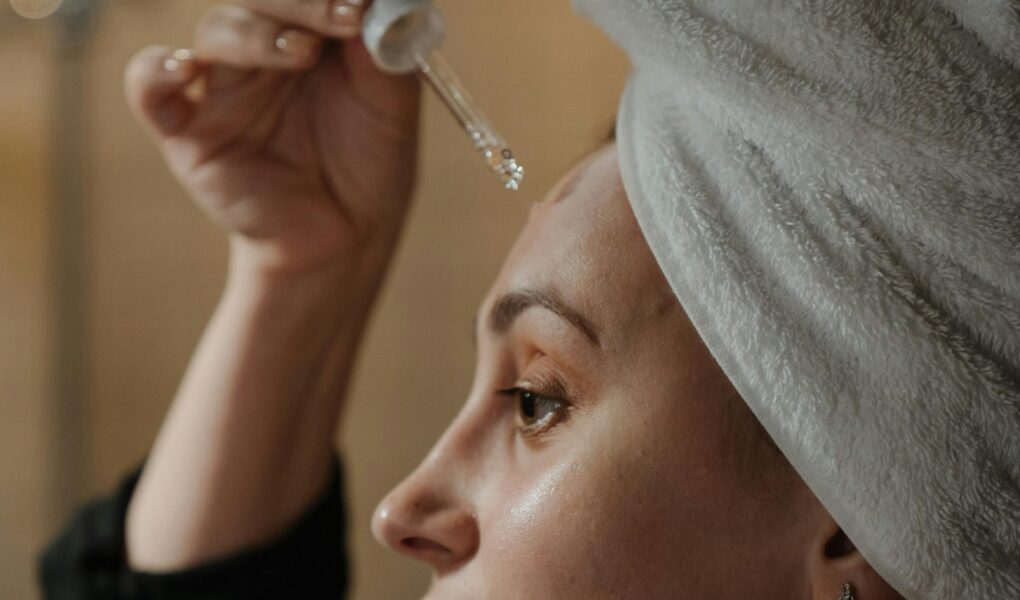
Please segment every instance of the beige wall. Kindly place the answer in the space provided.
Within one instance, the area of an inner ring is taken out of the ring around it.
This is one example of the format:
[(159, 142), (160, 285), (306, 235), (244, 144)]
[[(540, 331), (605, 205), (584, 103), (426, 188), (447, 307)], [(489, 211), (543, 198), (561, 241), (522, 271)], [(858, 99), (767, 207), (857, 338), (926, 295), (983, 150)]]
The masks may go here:
[[(426, 108), (420, 192), (405, 239), (367, 338), (341, 439), (347, 463), (357, 600), (419, 598), (428, 581), (427, 571), (376, 546), (367, 524), (374, 504), (419, 461), (456, 412), (471, 383), (473, 356), (469, 335), (472, 316), (532, 203), (609, 128), (627, 63), (592, 26), (573, 15), (566, 0), (516, 0), (512, 2), (439, 0), (451, 24), (445, 54), (528, 167), (527, 185), (518, 195), (502, 191), (442, 108), (430, 98)], [(134, 50), (148, 43), (187, 45), (194, 22), (209, 1), (142, 2), (135, 0), (106, 13), (88, 58), (85, 116), (90, 136), (85, 158), (91, 196), (87, 231), (90, 242), (89, 292), (90, 382), (87, 397), (87, 494), (105, 492), (147, 451), (190, 353), (221, 289), (226, 246), (219, 232), (203, 220), (167, 172), (155, 150), (127, 114), (120, 89), (121, 69)], [(46, 400), (48, 372), (47, 196), (45, 151), (48, 39), (36, 32), (0, 40), (0, 272), (0, 580), (0, 598), (27, 598), (32, 552), (57, 526), (54, 504), (46, 502), (48, 465)]]
[(38, 543), (40, 532), (46, 528), (52, 505), (47, 494), (50, 457), (47, 452), (50, 344), (49, 227), (47, 172), (45, 158), (48, 148), (45, 131), (50, 92), (49, 80), (51, 55), (46, 51), (47, 38), (41, 29), (33, 28), (0, 38), (0, 222), (0, 598), (32, 598), (30, 549)]

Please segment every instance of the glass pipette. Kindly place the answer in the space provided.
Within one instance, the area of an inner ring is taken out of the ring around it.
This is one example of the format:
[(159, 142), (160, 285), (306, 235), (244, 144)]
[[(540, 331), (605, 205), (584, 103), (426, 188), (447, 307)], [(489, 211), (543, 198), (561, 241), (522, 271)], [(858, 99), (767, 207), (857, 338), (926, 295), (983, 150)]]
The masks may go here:
[(417, 71), (436, 93), (470, 137), (473, 145), (484, 157), (488, 165), (498, 176), (506, 189), (518, 190), (524, 177), (524, 170), (503, 139), (471, 98), (437, 49), (445, 34), (445, 19), (432, 0), (376, 0), (366, 14), (363, 29), (364, 40), (377, 65), (386, 72), (397, 74)]
[(490, 168), (498, 174), (506, 189), (515, 191), (519, 189), (525, 173), (523, 166), (519, 164), (506, 142), (480, 110), (460, 83), (439, 51), (432, 51), (426, 56), (419, 53), (413, 56), (423, 78), (443, 101), (455, 118), (469, 135), (476, 149), (481, 152)]

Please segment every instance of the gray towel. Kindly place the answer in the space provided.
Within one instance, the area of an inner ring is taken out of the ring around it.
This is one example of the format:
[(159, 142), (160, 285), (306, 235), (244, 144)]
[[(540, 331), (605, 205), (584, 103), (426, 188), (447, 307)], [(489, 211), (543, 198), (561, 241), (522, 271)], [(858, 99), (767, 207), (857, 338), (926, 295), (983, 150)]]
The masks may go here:
[(635, 67), (619, 110), (618, 134), (624, 183), (639, 222), (662, 269), (711, 352), (790, 461), (875, 569), (907, 599), (1020, 599), (1020, 2), (1010, 0), (574, 0), (578, 9), (602, 26), (629, 54)]

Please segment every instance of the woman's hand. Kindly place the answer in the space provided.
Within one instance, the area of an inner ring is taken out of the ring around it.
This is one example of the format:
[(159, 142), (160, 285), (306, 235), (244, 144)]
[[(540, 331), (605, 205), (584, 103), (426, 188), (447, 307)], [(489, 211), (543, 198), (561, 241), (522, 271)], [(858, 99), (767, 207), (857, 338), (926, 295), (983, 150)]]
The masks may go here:
[(130, 103), (153, 131), (173, 171), (202, 208), (231, 234), (231, 267), (224, 295), (195, 353), (154, 446), (129, 506), (126, 531), (128, 560), (135, 569), (164, 572), (195, 565), (263, 543), (286, 529), (321, 492), (328, 478), (337, 427), (360, 336), (397, 239), (412, 190), (420, 90), (414, 77), (395, 78), (378, 73), (357, 36), (363, 5), (355, 0), (245, 0), (213, 7), (199, 23), (193, 53), (158, 46), (144, 50), (130, 64), (126, 82)]
[[(155, 45), (138, 53), (125, 73), (128, 102), (154, 133), (172, 170), (209, 217), (230, 232), (234, 258), (262, 274), (293, 274), (345, 266), (345, 262), (363, 260), (362, 251), (376, 237), (392, 243), (404, 216), (414, 182), (420, 86), (414, 76), (392, 77), (377, 71), (358, 35), (366, 0), (240, 0), (236, 3), (215, 5), (204, 15), (197, 28), (193, 52)], [(383, 270), (389, 253), (382, 251), (377, 269)]]

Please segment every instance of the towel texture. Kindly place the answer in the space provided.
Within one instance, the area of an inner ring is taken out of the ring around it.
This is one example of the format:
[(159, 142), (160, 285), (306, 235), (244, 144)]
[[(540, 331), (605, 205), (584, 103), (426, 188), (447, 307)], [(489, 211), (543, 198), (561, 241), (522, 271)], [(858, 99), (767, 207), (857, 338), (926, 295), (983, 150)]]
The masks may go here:
[(635, 68), (618, 112), (618, 134), (624, 182), (639, 223), (662, 269), (711, 352), (796, 469), (877, 571), (907, 599), (1020, 599), (1020, 1), (1000, 0), (574, 0), (579, 11), (593, 19), (629, 53)]

